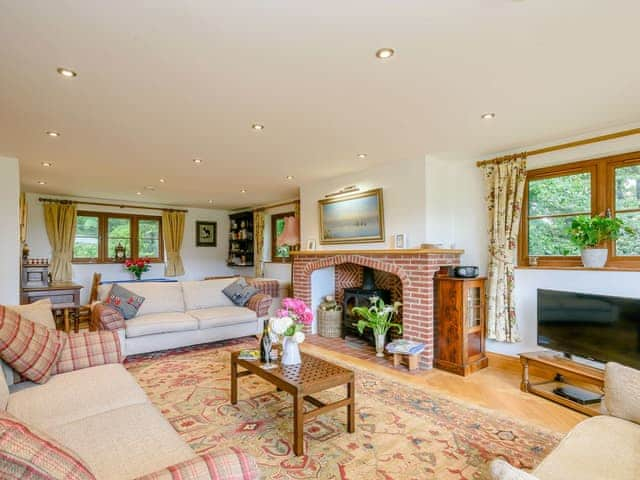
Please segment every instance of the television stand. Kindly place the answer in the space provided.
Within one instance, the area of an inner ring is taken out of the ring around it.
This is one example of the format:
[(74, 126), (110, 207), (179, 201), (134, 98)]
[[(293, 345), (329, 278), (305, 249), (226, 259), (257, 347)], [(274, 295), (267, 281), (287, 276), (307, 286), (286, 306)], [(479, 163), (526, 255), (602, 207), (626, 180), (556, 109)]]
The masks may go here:
[[(522, 375), (521, 390), (532, 393), (590, 416), (600, 415), (600, 402), (584, 404), (553, 392), (567, 386), (577, 387), (598, 394), (602, 394), (604, 386), (604, 371), (578, 363), (554, 352), (542, 351), (541, 352), (523, 353), (519, 355), (522, 367)], [(548, 380), (534, 383), (530, 381), (530, 375)]]

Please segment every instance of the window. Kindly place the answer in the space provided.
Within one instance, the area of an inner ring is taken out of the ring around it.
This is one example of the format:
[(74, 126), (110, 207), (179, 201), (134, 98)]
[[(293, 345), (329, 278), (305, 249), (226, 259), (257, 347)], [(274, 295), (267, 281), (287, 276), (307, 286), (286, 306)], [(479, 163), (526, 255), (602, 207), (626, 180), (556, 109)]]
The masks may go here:
[(125, 249), (127, 258), (148, 258), (153, 262), (163, 262), (163, 249), (161, 233), (161, 217), (122, 214), (99, 212), (78, 212), (73, 257), (73, 263), (111, 263), (118, 262), (115, 258), (115, 250), (118, 245), (122, 245)]
[[(594, 215), (608, 212), (612, 215), (623, 219), (625, 223), (640, 232), (640, 152), (528, 171), (524, 198), (519, 249), (519, 265), (531, 265), (530, 258), (535, 256), (539, 266), (580, 266), (579, 250), (569, 242), (567, 229), (577, 215)], [(615, 268), (640, 268), (640, 242), (637, 236), (626, 235), (608, 244), (609, 254), (608, 266)]]

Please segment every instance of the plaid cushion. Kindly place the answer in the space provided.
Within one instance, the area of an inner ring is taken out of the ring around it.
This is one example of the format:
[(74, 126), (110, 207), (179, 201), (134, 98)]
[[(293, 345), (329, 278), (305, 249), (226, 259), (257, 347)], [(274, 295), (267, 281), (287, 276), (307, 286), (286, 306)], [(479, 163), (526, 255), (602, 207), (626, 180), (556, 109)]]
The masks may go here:
[(92, 311), (92, 323), (104, 330), (115, 330), (125, 328), (125, 321), (120, 311), (112, 307), (112, 306), (101, 303), (94, 304)]
[(105, 299), (105, 303), (110, 305), (120, 311), (125, 320), (133, 318), (137, 313), (145, 298), (137, 295), (118, 284), (114, 284), (111, 289), (107, 299)]
[(47, 381), (53, 367), (59, 356), (65, 341), (64, 332), (55, 331), (25, 319), (15, 312), (0, 305), (0, 357), (17, 372), (29, 380), (38, 383), (43, 383)]
[(246, 308), (248, 308), (255, 311), (258, 317), (262, 317), (267, 315), (273, 299), (271, 296), (259, 293), (252, 296), (246, 304)]
[(266, 279), (257, 277), (259, 278), (246, 278), (248, 284), (253, 286), (259, 290), (259, 292), (263, 293), (272, 297), (280, 297), (279, 286), (279, 282), (274, 279)]
[(57, 363), (52, 370), (52, 374), (59, 374), (100, 365), (115, 363), (122, 363), (123, 360), (119, 336), (116, 331), (98, 331), (92, 332), (73, 333), (68, 334), (67, 340), (63, 348)]
[(47, 436), (34, 430), (5, 412), (0, 412), (0, 478), (10, 480), (50, 480), (54, 479), (75, 480), (95, 480), (94, 476), (84, 462), (75, 454)]
[(138, 480), (252, 480), (261, 478), (254, 458), (249, 457), (240, 450), (232, 447), (228, 453), (205, 454), (193, 459), (138, 478)]

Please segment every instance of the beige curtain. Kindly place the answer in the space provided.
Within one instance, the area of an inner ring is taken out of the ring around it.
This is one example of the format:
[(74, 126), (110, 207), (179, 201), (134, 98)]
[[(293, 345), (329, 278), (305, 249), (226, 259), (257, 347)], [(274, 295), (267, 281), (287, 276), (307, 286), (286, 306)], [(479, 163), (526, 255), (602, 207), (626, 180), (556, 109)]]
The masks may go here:
[(20, 241), (23, 245), (26, 242), (27, 236), (28, 209), (26, 201), (26, 196), (23, 191), (20, 195), (19, 207), (20, 229)]
[(495, 163), (484, 165), (484, 172), (487, 195), (489, 250), (489, 257), (487, 291), (487, 338), (505, 342), (516, 342), (520, 340), (515, 312), (514, 285), (514, 273), (518, 235), (526, 174), (526, 153), (507, 157)]
[(263, 269), (264, 267), (263, 257), (264, 243), (264, 236), (265, 216), (263, 210), (256, 210), (253, 212), (254, 226), (254, 254), (255, 256), (254, 261), (255, 277), (262, 277), (264, 273)]
[(169, 277), (181, 276), (185, 274), (183, 263), (181, 256), (181, 249), (183, 241), (185, 224), (185, 212), (168, 211), (164, 211), (162, 215), (162, 225), (164, 246), (167, 254), (167, 259), (165, 269), (165, 275)]
[(45, 224), (46, 229), (52, 251), (50, 270), (52, 281), (72, 281), (72, 258), (76, 227), (76, 207), (74, 204), (52, 203), (45, 203), (43, 207)]

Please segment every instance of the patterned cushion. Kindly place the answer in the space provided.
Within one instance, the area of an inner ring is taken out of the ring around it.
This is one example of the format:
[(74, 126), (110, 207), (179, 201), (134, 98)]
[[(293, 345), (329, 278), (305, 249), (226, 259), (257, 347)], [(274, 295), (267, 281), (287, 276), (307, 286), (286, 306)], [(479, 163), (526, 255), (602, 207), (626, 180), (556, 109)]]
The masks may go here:
[(116, 331), (104, 331), (74, 333), (68, 334), (66, 343), (63, 348), (57, 363), (52, 370), (52, 374), (59, 374), (100, 365), (115, 363), (122, 363), (123, 360), (119, 336)]
[(166, 468), (157, 472), (140, 477), (137, 480), (226, 480), (252, 480), (260, 478), (260, 473), (254, 460), (238, 449), (233, 448), (227, 453), (205, 454), (190, 460)]
[(237, 306), (245, 306), (249, 299), (259, 291), (256, 288), (247, 284), (246, 280), (241, 277), (222, 290), (225, 295)]
[(92, 309), (92, 324), (99, 328), (106, 330), (115, 330), (125, 328), (125, 320), (120, 311), (109, 305), (102, 303), (96, 303)]
[(46, 382), (54, 365), (57, 361), (65, 341), (64, 332), (54, 331), (43, 326), (22, 318), (15, 312), (0, 305), (0, 357), (17, 372), (29, 380), (38, 383)]
[(114, 284), (105, 302), (120, 311), (125, 320), (133, 318), (137, 313), (145, 298), (137, 295), (129, 290), (126, 289), (118, 284)]
[(267, 315), (271, 306), (273, 300), (271, 296), (259, 293), (250, 298), (247, 303), (246, 307), (256, 312), (256, 313), (259, 318)]
[(55, 331), (56, 326), (52, 311), (52, 305), (51, 300), (47, 298), (28, 304), (22, 305), (8, 306), (6, 307), (21, 315), (22, 318), (42, 325)]
[(45, 435), (34, 430), (5, 412), (0, 412), (0, 478), (10, 480), (26, 479), (31, 480), (50, 480), (54, 479), (75, 480), (95, 480), (94, 476), (84, 462), (73, 453)]

